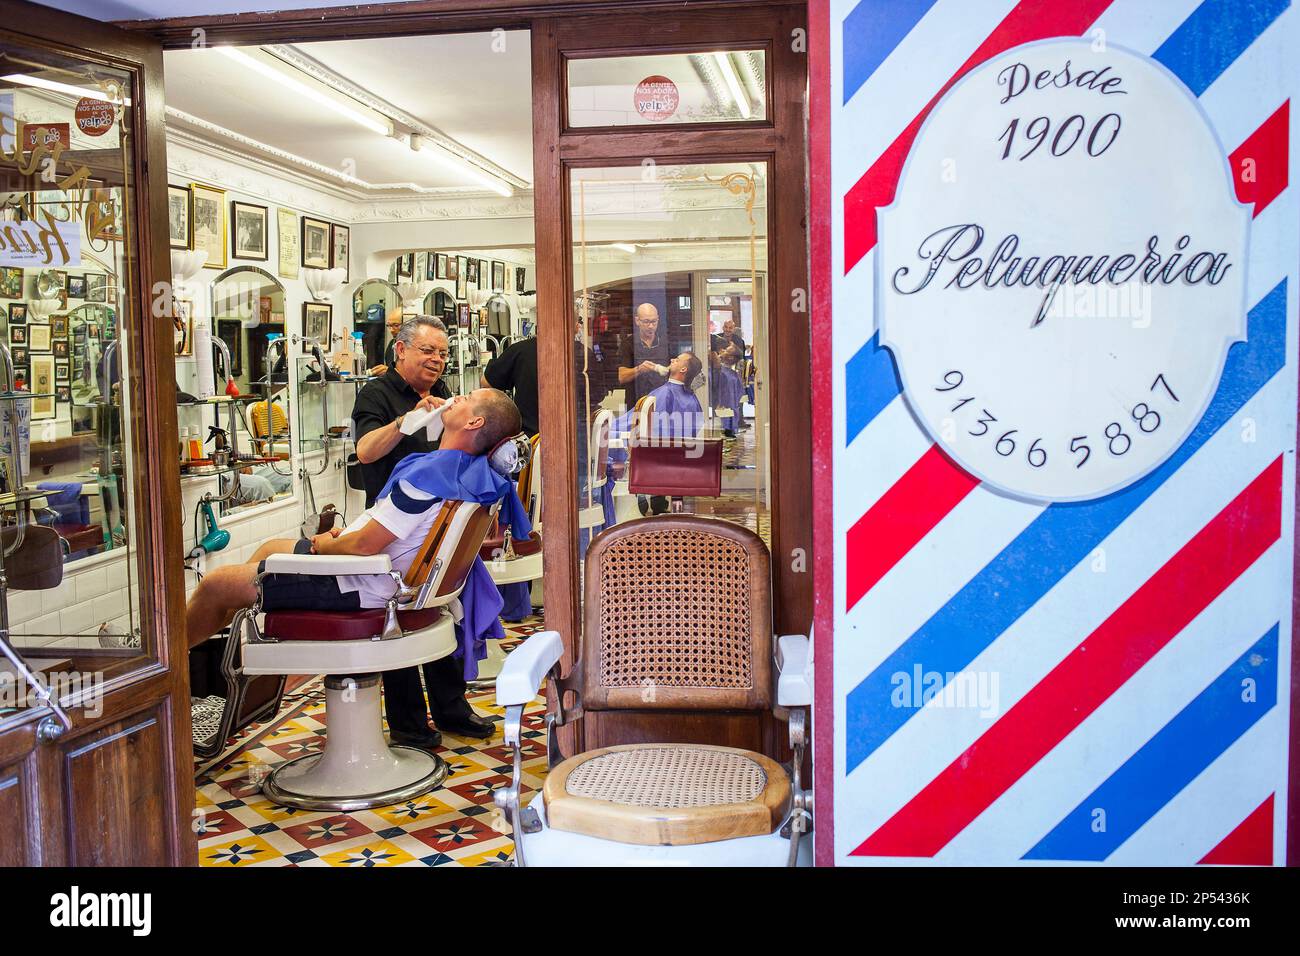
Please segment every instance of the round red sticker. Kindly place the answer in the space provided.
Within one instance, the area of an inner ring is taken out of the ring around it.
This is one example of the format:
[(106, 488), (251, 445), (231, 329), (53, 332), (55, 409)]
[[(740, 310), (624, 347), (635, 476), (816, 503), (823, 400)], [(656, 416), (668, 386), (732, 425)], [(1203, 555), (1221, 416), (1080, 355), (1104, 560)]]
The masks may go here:
[(91, 98), (83, 98), (78, 103), (75, 109), (75, 117), (76, 123), (81, 132), (89, 136), (95, 137), (103, 135), (112, 127), (114, 120), (114, 106), (107, 102)]
[(667, 77), (660, 75), (654, 75), (646, 78), (636, 85), (634, 96), (634, 103), (637, 114), (647, 121), (662, 122), (672, 117), (678, 108), (680, 97), (676, 84)]

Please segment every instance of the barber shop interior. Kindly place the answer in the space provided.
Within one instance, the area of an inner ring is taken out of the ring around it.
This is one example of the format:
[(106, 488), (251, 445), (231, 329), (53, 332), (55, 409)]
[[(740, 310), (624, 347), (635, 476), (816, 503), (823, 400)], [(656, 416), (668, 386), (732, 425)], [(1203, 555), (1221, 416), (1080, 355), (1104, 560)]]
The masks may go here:
[(169, 3), (33, 5), (5, 0), (0, 28), (0, 229), (6, 252), (0, 278), (3, 553), (0, 576), (0, 865), (261, 867), (811, 866), (813, 524), (806, 57), (789, 39), (807, 26), (805, 6), (518, 4), (502, 13), (474, 4), (325, 6), (311, 16), (271, 2), (246, 17), (205, 2), (179, 16)]

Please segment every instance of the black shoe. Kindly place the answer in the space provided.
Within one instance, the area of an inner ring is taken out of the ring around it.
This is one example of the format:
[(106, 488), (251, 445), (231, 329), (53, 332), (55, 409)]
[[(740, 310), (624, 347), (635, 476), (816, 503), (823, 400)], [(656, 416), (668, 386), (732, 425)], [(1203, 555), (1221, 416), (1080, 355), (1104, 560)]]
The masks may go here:
[(637, 500), (638, 510), (642, 516), (648, 516), (649, 512), (649, 499), (643, 495), (638, 495)]
[(496, 726), (494, 722), (484, 718), (471, 711), (470, 714), (458, 716), (454, 718), (436, 720), (440, 730), (455, 737), (487, 739), (492, 737), (496, 731)]
[(411, 732), (395, 730), (390, 730), (391, 743), (409, 746), (431, 751), (442, 745), (442, 735), (438, 731), (424, 729)]

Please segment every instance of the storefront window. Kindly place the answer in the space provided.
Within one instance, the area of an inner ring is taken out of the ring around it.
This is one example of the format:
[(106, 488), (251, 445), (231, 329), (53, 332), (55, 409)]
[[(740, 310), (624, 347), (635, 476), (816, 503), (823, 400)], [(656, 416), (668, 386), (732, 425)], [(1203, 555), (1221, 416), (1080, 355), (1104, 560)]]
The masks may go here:
[(577, 488), (581, 553), (599, 530), (631, 519), (680, 512), (712, 516), (739, 523), (770, 539), (768, 410), (765, 385), (768, 333), (766, 293), (766, 169), (762, 163), (719, 164), (573, 170), (571, 183), (574, 254), (576, 409), (578, 445)]
[[(151, 660), (155, 652), (141, 636), (137, 572), (138, 531), (134, 512), (140, 486), (135, 457), (141, 395), (140, 306), (134, 297), (138, 264), (133, 215), (135, 196), (130, 75), (123, 71), (48, 53), (7, 46), (0, 63), (0, 378), (0, 518), (4, 527), (0, 554), (0, 626), (29, 666), (59, 685), (58, 675), (76, 673), (80, 680), (101, 680)], [(11, 662), (2, 661), (0, 715), (33, 704)]]
[(569, 128), (764, 121), (767, 117), (766, 82), (766, 58), (763, 50), (735, 50), (689, 53), (571, 59), (567, 65), (568, 122)]

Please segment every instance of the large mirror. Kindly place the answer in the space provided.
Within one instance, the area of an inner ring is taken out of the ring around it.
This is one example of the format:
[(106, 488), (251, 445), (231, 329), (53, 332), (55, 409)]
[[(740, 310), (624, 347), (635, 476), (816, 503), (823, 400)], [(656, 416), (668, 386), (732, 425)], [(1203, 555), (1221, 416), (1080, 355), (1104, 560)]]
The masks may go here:
[(401, 298), (393, 284), (383, 279), (373, 278), (365, 281), (354, 291), (352, 302), (352, 320), (354, 333), (361, 333), (366, 368), (376, 373), (379, 366), (385, 365), (388, 346), (392, 338), (389, 325), (399, 325), (402, 313)]
[[(182, 468), (182, 481), (217, 481), (212, 493), (224, 515), (290, 495), (294, 487), (291, 444), (292, 398), (288, 372), (285, 289), (277, 279), (259, 267), (243, 266), (224, 271), (211, 283), (210, 298), (213, 372), (219, 401), (186, 401), (186, 394), (179, 395), (179, 425), (183, 441), (188, 431), (190, 448), (186, 456), (202, 464)], [(180, 345), (177, 359), (178, 391), (196, 397), (200, 370), (191, 345), (188, 356)], [(240, 395), (227, 396), (223, 385), (232, 379)], [(201, 454), (196, 460), (193, 455), (196, 436)], [(191, 330), (178, 330), (178, 342)]]

